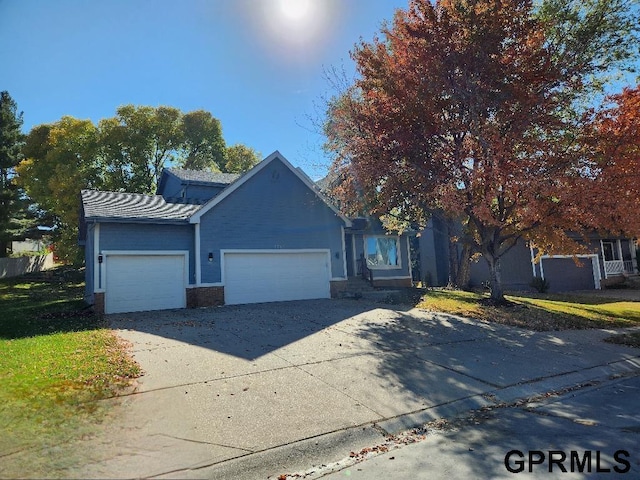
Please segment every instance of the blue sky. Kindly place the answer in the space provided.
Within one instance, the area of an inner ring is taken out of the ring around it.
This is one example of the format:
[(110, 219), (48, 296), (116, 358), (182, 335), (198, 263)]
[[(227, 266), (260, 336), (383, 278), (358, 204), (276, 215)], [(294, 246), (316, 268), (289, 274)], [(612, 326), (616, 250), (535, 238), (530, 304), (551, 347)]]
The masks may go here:
[(122, 104), (175, 106), (185, 112), (198, 109), (208, 110), (222, 122), (223, 134), (228, 144), (242, 143), (251, 146), (266, 156), (277, 149), (294, 164), (316, 179), (325, 173), (327, 162), (321, 149), (322, 137), (315, 132), (311, 120), (321, 111), (322, 101), (333, 92), (323, 72), (332, 66), (353, 73), (349, 52), (360, 39), (371, 40), (384, 20), (391, 20), (395, 8), (406, 8), (408, 0), (112, 0), (105, 1), (63, 0), (0, 0), (0, 90), (8, 90), (24, 114), (24, 131), (28, 131), (35, 125), (57, 121), (64, 115), (95, 121), (113, 116), (117, 107)]

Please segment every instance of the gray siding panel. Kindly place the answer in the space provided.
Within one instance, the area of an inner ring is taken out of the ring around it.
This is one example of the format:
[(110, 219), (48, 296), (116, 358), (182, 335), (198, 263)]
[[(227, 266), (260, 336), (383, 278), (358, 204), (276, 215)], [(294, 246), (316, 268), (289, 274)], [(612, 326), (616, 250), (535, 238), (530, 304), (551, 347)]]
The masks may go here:
[[(531, 290), (530, 284), (533, 278), (533, 273), (530, 250), (524, 241), (519, 241), (516, 245), (503, 256), (501, 262), (503, 287), (508, 290)], [(471, 269), (470, 284), (475, 287), (490, 279), (488, 264), (484, 258), (480, 257), (478, 261), (471, 264)], [(546, 276), (546, 266), (545, 268), (545, 278)]]
[(446, 227), (442, 221), (435, 218), (429, 220), (426, 228), (422, 231), (419, 238), (421, 266), (421, 280), (426, 282), (428, 286), (446, 286), (448, 282), (449, 260), (449, 241)]
[(225, 187), (210, 186), (196, 185), (186, 185), (185, 192), (185, 197), (189, 199), (195, 199), (204, 203), (220, 193)]
[(166, 182), (163, 186), (161, 194), (165, 199), (174, 200), (183, 198), (190, 203), (203, 203), (211, 199), (223, 190), (225, 186), (206, 185), (190, 184), (187, 182), (182, 182), (172, 175), (166, 175)]
[[(287, 167), (277, 159), (271, 163), (205, 214), (201, 220), (201, 258), (203, 283), (216, 283), (221, 282), (220, 249), (329, 249), (331, 257), (331, 272), (333, 277), (345, 277), (342, 247), (342, 220)], [(213, 262), (208, 262), (208, 253), (213, 252)]]
[(189, 224), (181, 225), (139, 224), (111, 223), (102, 223), (100, 227), (100, 251), (117, 250), (189, 250), (189, 284), (195, 283), (194, 226)]
[(163, 188), (156, 193), (166, 198), (177, 197), (181, 196), (182, 186), (182, 182), (176, 177), (172, 175), (169, 175), (165, 173), (162, 180), (163, 182), (161, 186)]

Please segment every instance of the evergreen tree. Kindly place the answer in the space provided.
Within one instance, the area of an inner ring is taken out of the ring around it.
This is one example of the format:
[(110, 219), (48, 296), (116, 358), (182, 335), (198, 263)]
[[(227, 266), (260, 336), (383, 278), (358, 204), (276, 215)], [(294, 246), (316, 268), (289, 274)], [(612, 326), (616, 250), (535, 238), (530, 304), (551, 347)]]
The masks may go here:
[(7, 91), (1, 91), (0, 96), (0, 257), (6, 257), (9, 243), (15, 234), (15, 219), (23, 205), (18, 187), (11, 181), (15, 173), (14, 169), (21, 159), (21, 148), (23, 140), (21, 129), (23, 121), (22, 112), (18, 113), (17, 104), (11, 97)]

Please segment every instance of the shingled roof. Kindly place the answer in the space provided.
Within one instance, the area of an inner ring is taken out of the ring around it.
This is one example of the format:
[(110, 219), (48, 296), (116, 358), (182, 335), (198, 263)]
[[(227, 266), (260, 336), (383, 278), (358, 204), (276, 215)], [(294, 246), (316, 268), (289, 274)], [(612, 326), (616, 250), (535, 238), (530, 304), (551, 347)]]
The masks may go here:
[(81, 194), (85, 219), (120, 221), (132, 220), (139, 221), (158, 221), (175, 223), (188, 222), (190, 216), (203, 206), (197, 205), (182, 203), (169, 203), (161, 195), (146, 195), (131, 193), (97, 191), (89, 190), (82, 190)]
[(193, 182), (211, 183), (227, 185), (233, 182), (241, 176), (240, 174), (224, 173), (176, 168), (172, 168), (167, 170), (181, 180)]

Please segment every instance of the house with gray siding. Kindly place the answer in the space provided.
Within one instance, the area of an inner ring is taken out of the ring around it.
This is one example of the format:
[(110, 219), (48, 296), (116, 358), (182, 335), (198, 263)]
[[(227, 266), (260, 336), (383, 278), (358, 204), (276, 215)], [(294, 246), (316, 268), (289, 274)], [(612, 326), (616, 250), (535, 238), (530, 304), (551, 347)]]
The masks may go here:
[[(635, 240), (612, 236), (602, 236), (595, 233), (587, 237), (587, 253), (582, 252), (568, 255), (543, 255), (538, 258), (538, 251), (523, 240), (518, 241), (502, 258), (501, 269), (503, 285), (506, 290), (519, 291), (533, 290), (531, 284), (536, 276), (549, 282), (549, 291), (554, 292), (597, 289), (620, 282), (627, 276), (638, 275), (638, 265)], [(448, 263), (449, 247), (448, 236), (445, 226), (436, 218), (429, 221), (426, 229), (421, 232), (420, 239), (421, 265), (422, 279), (426, 279), (429, 286), (446, 286), (448, 279)], [(488, 265), (481, 256), (471, 263), (470, 274), (470, 286), (474, 288), (488, 284), (490, 278)], [(576, 237), (576, 240), (583, 242), (582, 238)]]
[(358, 221), (353, 222), (332, 205), (308, 177), (276, 151), (243, 175), (225, 174), (178, 169), (164, 169), (156, 195), (83, 190), (81, 194), (80, 244), (84, 246), (86, 267), (86, 299), (98, 312), (111, 313), (163, 309), (336, 297), (346, 290), (349, 277), (367, 272), (375, 286), (411, 285), (408, 243), (404, 237), (386, 235), (368, 222)]

